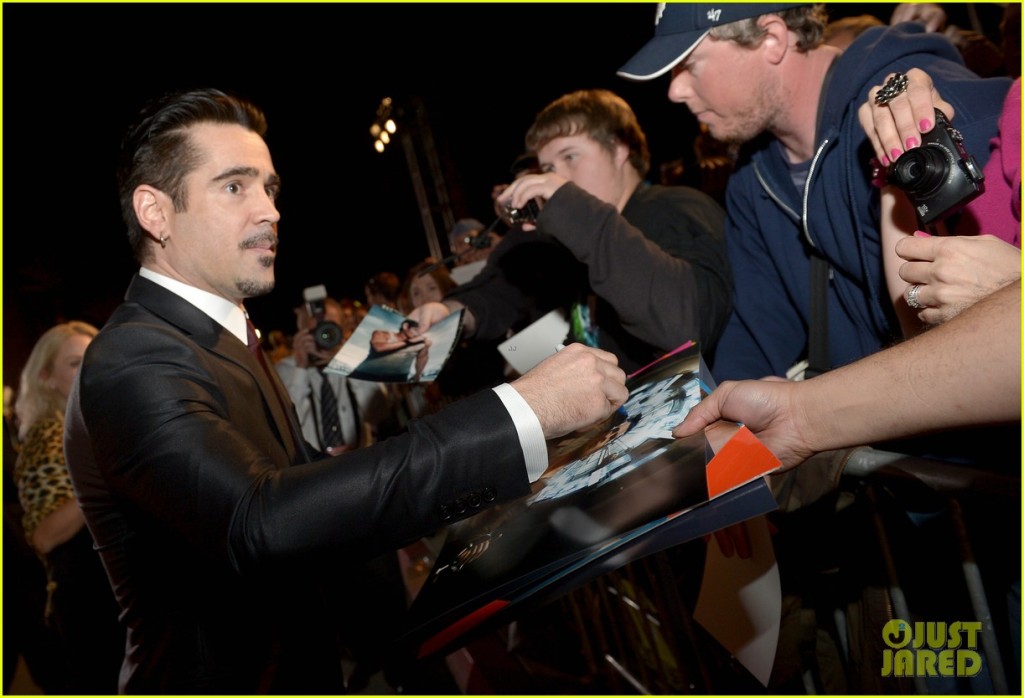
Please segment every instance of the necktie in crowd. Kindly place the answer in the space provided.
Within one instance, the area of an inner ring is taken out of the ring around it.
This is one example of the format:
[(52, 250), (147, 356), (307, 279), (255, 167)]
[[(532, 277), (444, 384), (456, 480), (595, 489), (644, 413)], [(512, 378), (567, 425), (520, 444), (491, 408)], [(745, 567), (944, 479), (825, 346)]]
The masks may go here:
[(325, 449), (342, 445), (344, 442), (339, 414), (339, 407), (336, 395), (326, 375), (321, 372), (321, 405), (322, 447)]

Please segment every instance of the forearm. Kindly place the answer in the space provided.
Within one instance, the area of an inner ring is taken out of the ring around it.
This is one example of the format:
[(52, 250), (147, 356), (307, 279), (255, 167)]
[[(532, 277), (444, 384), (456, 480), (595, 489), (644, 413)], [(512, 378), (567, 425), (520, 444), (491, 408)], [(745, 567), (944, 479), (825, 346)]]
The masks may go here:
[[(615, 308), (624, 327), (634, 336), (667, 351), (688, 340), (698, 338), (699, 328), (693, 301), (697, 290), (688, 264), (663, 252), (623, 219), (614, 208), (590, 196), (574, 185), (568, 184), (560, 188), (542, 212), (539, 221), (542, 229), (558, 239), (587, 267), (591, 289)], [(655, 308), (666, 309), (666, 296), (658, 290), (673, 289), (670, 312), (654, 312)]]
[[(450, 405), (439, 413), (411, 422), (407, 433), (330, 459), (260, 474), (238, 504), (228, 537), (231, 557), (240, 568), (327, 549), (371, 554), (400, 546), (490, 505), (527, 493), (529, 483), (516, 429), (498, 397), (491, 391), (484, 392)], [(462, 510), (443, 508), (459, 498), (468, 505)], [(487, 428), (466, 429), (469, 423), (486, 424)]]
[(468, 287), (456, 287), (442, 302), (453, 312), (459, 308), (464, 308), (463, 329), (463, 337), (483, 341), (495, 340), (504, 336), (508, 329), (518, 323), (525, 315), (530, 302), (526, 294), (500, 274), (488, 275), (486, 283), (477, 283), (478, 279), (474, 279)]
[(889, 294), (904, 337), (908, 338), (917, 335), (922, 329), (922, 324), (918, 318), (916, 311), (907, 304), (904, 295), (907, 284), (899, 275), (899, 270), (904, 261), (894, 252), (898, 241), (913, 233), (916, 228), (916, 222), (913, 209), (904, 195), (895, 190), (891, 185), (882, 189), (880, 201), (880, 231), (882, 247), (884, 273)]
[(1020, 420), (1020, 281), (992, 294), (947, 323), (930, 330), (910, 340), (849, 365), (804, 382), (808, 443), (817, 451), (862, 444), (952, 428), (1011, 422)]

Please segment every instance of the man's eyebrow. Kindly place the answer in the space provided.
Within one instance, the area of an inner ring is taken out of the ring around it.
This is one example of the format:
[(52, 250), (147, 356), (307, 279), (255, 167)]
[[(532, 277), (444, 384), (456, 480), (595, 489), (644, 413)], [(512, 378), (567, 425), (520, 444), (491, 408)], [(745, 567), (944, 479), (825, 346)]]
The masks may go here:
[(213, 178), (214, 182), (239, 176), (252, 177), (259, 177), (259, 169), (254, 167), (242, 166), (238, 166), (230, 168)]

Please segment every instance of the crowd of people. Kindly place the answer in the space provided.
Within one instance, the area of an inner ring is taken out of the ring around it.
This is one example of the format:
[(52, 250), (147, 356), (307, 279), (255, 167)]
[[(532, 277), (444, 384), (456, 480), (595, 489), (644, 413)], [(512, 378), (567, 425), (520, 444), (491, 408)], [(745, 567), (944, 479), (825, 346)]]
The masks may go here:
[[(686, 438), (722, 420), (747, 424), (790, 472), (820, 452), (885, 442), (930, 457), (1017, 474), (1020, 461), (1020, 66), (968, 68), (960, 50), (979, 45), (948, 29), (937, 5), (902, 6), (890, 26), (874, 18), (829, 25), (823, 6), (727, 3), (712, 15), (700, 4), (660, 6), (654, 36), (618, 72), (631, 81), (668, 77), (668, 100), (686, 105), (702, 126), (694, 153), (701, 175), (685, 177), (683, 160), (651, 183), (648, 139), (628, 103), (609, 89), (572, 90), (539, 109), (505, 183), (493, 188), (495, 225), (466, 216), (448, 232), (449, 259), (426, 258), (408, 270), (369, 270), (362, 297), (325, 298), (295, 307), (295, 326), (256, 333), (244, 303), (274, 288), (279, 188), (259, 107), (223, 91), (203, 89), (165, 95), (147, 104), (125, 138), (118, 178), (121, 207), (139, 269), (122, 304), (100, 330), (81, 321), (61, 322), (40, 337), (25, 365), (5, 425), (16, 459), (8, 474), (17, 489), (17, 535), (41, 571), (37, 622), (46, 642), (15, 644), (46, 693), (318, 693), (362, 690), (370, 673), (385, 669), (396, 684), (413, 680), (408, 664), (392, 663), (388, 647), (406, 604), (394, 550), (486, 507), (524, 495), (548, 467), (546, 441), (608, 418), (627, 397), (626, 376), (689, 341), (696, 342), (719, 384), (672, 433)], [(412, 360), (408, 380), (378, 383), (324, 370), (375, 304), (407, 317), (398, 332), (373, 332), (368, 357)], [(936, 139), (955, 138), (979, 167), (954, 167), (968, 194), (907, 186), (891, 174), (906, 157), (925, 157)], [(554, 310), (566, 319), (565, 347), (524, 373), (506, 364), (497, 346)], [(420, 382), (431, 327), (456, 311), (462, 314), (461, 336), (436, 381)], [(1006, 592), (1019, 655), (1019, 566)], [(340, 659), (347, 648), (357, 671), (343, 676)], [(921, 222), (940, 208), (937, 225)]]

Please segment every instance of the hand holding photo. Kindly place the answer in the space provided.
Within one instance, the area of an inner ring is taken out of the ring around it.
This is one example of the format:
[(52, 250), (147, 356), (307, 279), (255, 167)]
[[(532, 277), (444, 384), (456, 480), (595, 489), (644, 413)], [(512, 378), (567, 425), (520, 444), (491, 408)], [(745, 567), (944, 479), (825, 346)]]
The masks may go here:
[(441, 371), (458, 339), (461, 328), (462, 310), (453, 313), (424, 332), (420, 332), (418, 323), (385, 306), (374, 305), (349, 339), (325, 367), (324, 371), (360, 379), (381, 382), (428, 382), (434, 380)]

